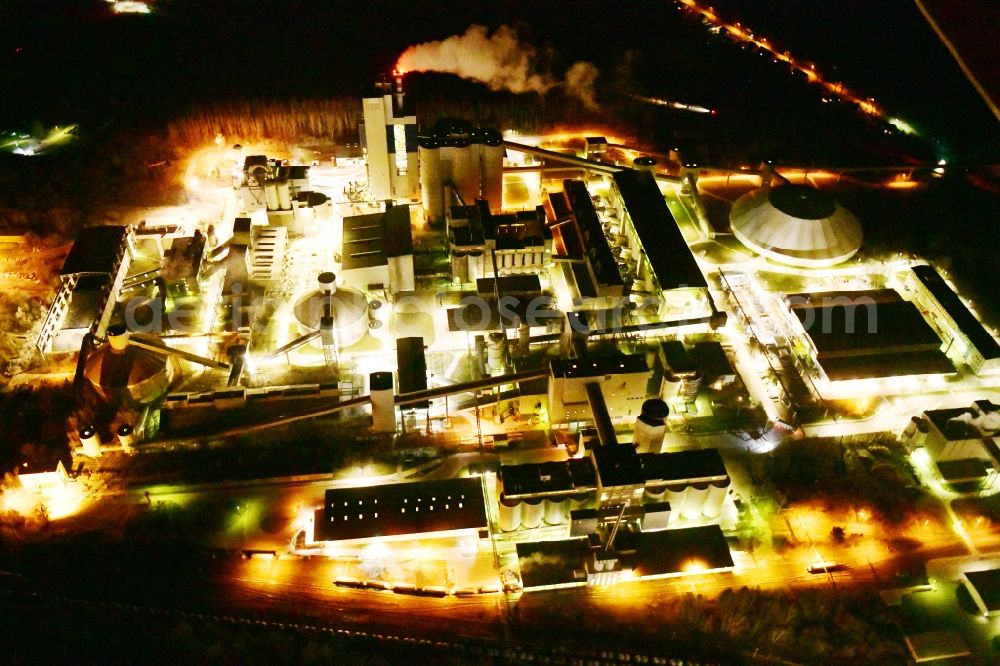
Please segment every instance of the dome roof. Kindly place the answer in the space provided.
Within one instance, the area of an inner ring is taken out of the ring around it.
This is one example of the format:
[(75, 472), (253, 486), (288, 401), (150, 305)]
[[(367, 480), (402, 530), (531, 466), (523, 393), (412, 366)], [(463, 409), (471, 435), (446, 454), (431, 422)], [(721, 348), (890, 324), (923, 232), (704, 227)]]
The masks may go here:
[(847, 260), (859, 250), (862, 239), (862, 228), (854, 215), (824, 192), (803, 185), (782, 185), (754, 190), (741, 196), (733, 205), (730, 216), (733, 234), (748, 248), (778, 262), (805, 267), (817, 267), (830, 266)]

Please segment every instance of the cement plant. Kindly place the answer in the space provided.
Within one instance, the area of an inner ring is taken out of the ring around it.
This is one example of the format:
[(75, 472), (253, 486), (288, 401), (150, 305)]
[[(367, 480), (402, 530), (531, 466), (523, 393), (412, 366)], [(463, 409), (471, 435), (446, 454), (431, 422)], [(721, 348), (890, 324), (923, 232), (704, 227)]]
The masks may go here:
[[(63, 237), (44, 230), (28, 203), (0, 218), (0, 281), (4, 283), (3, 386), (2, 586), (6, 609), (36, 623), (53, 612), (95, 617), (86, 632), (62, 634), (63, 648), (16, 643), (13, 663), (94, 660), (108, 626), (134, 627), (115, 660), (158, 660), (144, 651), (179, 633), (196, 648), (163, 651), (164, 661), (261, 661), (606, 664), (610, 663), (991, 663), (1000, 653), (1000, 349), (989, 285), (972, 296), (962, 285), (981, 278), (960, 262), (912, 250), (914, 236), (887, 234), (885, 205), (913, 214), (909, 198), (963, 178), (997, 202), (997, 161), (904, 152), (921, 139), (910, 122), (735, 21), (745, 8), (682, 0), (657, 7), (736, 58), (752, 58), (899, 152), (853, 163), (762, 154), (734, 162), (704, 149), (689, 128), (710, 134), (733, 112), (715, 97), (625, 88), (618, 101), (686, 129), (672, 146), (610, 119), (529, 126), (465, 98), (415, 103), (415, 94), (457, 77), (510, 96), (607, 115), (609, 69), (586, 60), (565, 64), (510, 27), (473, 24), (462, 34), (414, 42), (342, 107), (343, 134), (275, 138), (241, 129), (256, 121), (252, 105), (209, 127), (207, 142), (174, 131), (177, 159), (158, 159), (149, 142), (128, 148), (150, 174), (123, 189), (158, 187), (157, 201), (54, 213), (82, 221)], [(63, 188), (55, 161), (99, 143), (93, 123), (84, 118), (0, 135), (5, 160)], [(140, 27), (178, 19), (185, 4), (147, 1), (99, 6), (100, 20)], [(221, 645), (259, 645), (259, 649), (225, 655)]]

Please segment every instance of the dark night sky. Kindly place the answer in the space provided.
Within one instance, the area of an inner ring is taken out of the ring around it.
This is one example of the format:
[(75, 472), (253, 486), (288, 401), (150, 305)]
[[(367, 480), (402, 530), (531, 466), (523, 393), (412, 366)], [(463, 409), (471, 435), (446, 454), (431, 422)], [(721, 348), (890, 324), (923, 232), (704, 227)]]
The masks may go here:
[[(557, 72), (576, 59), (592, 60), (602, 68), (604, 82), (619, 79), (626, 52), (632, 52), (630, 85), (649, 93), (725, 105), (747, 103), (745, 89), (764, 84), (728, 70), (724, 46), (710, 40), (706, 29), (691, 17), (682, 17), (669, 0), (642, 0), (628, 3), (554, 0), (544, 3), (470, 0), (449, 3), (376, 0), (360, 2), (160, 0), (157, 16), (112, 16), (102, 0), (7, 0), (0, 9), (0, 83), (5, 94), (3, 125), (25, 124), (37, 119), (53, 122), (115, 122), (121, 114), (167, 116), (205, 99), (316, 97), (358, 93), (409, 44), (462, 32), (472, 23), (516, 25), (524, 39), (541, 47), (545, 59)], [(723, 15), (742, 22), (803, 58), (815, 60), (821, 71), (841, 73), (845, 81), (943, 140), (949, 150), (996, 143), (997, 125), (910, 0), (832, 0), (801, 2), (782, 0), (720, 0), (714, 4)]]

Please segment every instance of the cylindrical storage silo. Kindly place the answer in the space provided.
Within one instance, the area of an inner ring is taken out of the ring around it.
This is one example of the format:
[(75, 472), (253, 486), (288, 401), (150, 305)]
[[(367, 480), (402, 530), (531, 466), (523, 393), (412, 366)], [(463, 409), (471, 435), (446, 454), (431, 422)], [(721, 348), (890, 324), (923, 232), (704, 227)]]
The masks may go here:
[(118, 439), (124, 453), (131, 455), (135, 454), (135, 444), (137, 440), (133, 427), (128, 424), (121, 424), (117, 430)]
[(544, 510), (542, 499), (534, 499), (522, 502), (521, 509), (521, 526), (526, 529), (531, 529), (539, 527), (542, 521)]
[(272, 211), (280, 209), (279, 196), (278, 197), (277, 183), (273, 181), (267, 181), (264, 186), (266, 198), (266, 202), (267, 210)]
[(450, 144), (452, 157), (451, 172), (451, 180), (454, 185), (467, 205), (472, 205), (478, 196), (478, 180), (477, 176), (478, 164), (472, 164), (472, 147), (468, 139), (450, 139)]
[(639, 157), (633, 160), (633, 169), (640, 171), (656, 172), (659, 161), (654, 157), (644, 156), (646, 157)]
[(443, 193), (443, 179), (441, 169), (441, 150), (438, 146), (437, 140), (432, 137), (420, 137), (418, 147), (419, 170), (422, 204), (428, 221), (437, 222), (443, 219), (444, 212)]
[(499, 526), (501, 531), (508, 532), (518, 530), (521, 526), (522, 502), (515, 500), (509, 500), (501, 494), (499, 504)]
[(644, 503), (658, 503), (670, 500), (667, 496), (667, 486), (657, 486), (655, 487), (647, 487), (644, 492)]
[(691, 520), (700, 518), (703, 513), (708, 494), (709, 482), (691, 484), (688, 489), (683, 514), (685, 518)]
[(705, 517), (712, 519), (720, 517), (730, 484), (729, 478), (727, 480), (714, 482), (708, 487), (708, 496), (702, 511)]
[(369, 391), (372, 405), (373, 431), (383, 433), (391, 433), (396, 431), (396, 419), (394, 395), (393, 373), (388, 371), (379, 371), (369, 374)]
[(699, 371), (684, 376), (681, 383), (680, 392), (680, 396), (686, 402), (693, 402), (696, 398), (702, 382), (702, 375)]
[(504, 150), (501, 133), (496, 130), (484, 130), (484, 141), (481, 147), (481, 160), (482, 196), (489, 204), (491, 210), (500, 210), (502, 206), (503, 164)]
[(645, 401), (642, 406), (640, 415), (636, 419), (633, 435), (633, 444), (640, 453), (659, 453), (662, 447), (666, 430), (666, 419), (669, 413), (668, 407), (664, 401), (656, 397)]
[(93, 426), (86, 426), (80, 430), (79, 434), (84, 455), (93, 458), (98, 458), (102, 455), (100, 438), (96, 430)]
[(457, 279), (462, 283), (466, 283), (470, 282), (469, 275), (469, 258), (467, 254), (463, 253), (456, 253), (452, 255), (452, 276)]
[(574, 511), (584, 509), (593, 504), (594, 496), (590, 493), (578, 493), (570, 497), (569, 500), (568, 511)]
[(491, 332), (488, 337), (487, 345), (488, 363), (492, 375), (503, 374), (506, 366), (505, 361), (506, 335), (501, 332)]
[(289, 210), (292, 208), (290, 191), (290, 187), (288, 181), (279, 181), (277, 184), (277, 190), (278, 202), (281, 210)]
[(563, 524), (566, 522), (568, 501), (568, 498), (546, 498), (544, 501), (544, 522), (551, 526)]
[(689, 487), (685, 484), (673, 484), (667, 486), (665, 496), (671, 507), (670, 522), (673, 522), (682, 516), (686, 507), (687, 494)]

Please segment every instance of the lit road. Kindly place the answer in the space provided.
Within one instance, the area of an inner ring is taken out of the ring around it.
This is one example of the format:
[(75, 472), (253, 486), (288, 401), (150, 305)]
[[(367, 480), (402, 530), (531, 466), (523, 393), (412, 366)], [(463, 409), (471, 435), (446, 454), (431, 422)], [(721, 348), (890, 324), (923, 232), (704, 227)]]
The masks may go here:
[[(737, 23), (729, 24), (722, 19), (710, 8), (703, 8), (693, 0), (679, 0), (685, 7), (699, 14), (713, 26), (735, 41), (745, 42), (770, 53), (774, 60), (784, 62), (791, 68), (805, 75), (808, 81), (822, 87), (829, 93), (845, 101), (855, 105), (866, 114), (878, 117), (889, 122), (897, 119), (890, 119), (881, 108), (877, 106), (873, 98), (862, 98), (845, 87), (843, 83), (827, 81), (818, 73), (814, 65), (795, 58), (786, 51), (779, 51), (767, 38), (754, 35), (753, 32)], [(901, 123), (909, 132), (913, 131), (908, 124)]]

